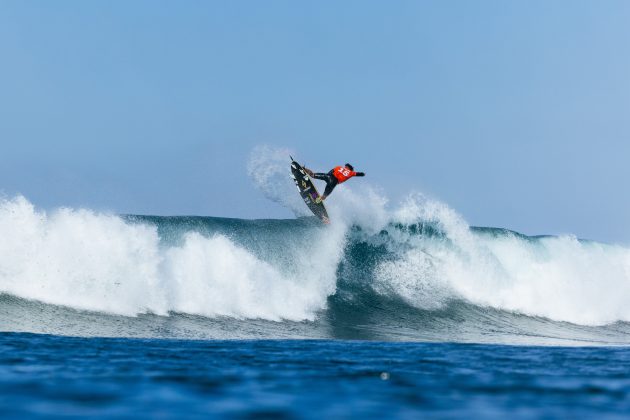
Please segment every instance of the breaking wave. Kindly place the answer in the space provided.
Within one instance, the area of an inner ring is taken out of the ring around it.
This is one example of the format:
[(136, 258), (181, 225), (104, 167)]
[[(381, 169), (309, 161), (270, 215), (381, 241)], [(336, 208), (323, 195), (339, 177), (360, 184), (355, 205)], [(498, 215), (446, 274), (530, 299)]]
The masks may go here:
[(526, 236), (506, 229), (470, 227), (460, 215), (445, 204), (415, 193), (397, 205), (389, 205), (382, 192), (366, 187), (354, 191), (341, 184), (327, 205), (332, 223), (326, 227), (313, 217), (304, 217), (304, 207), (288, 174), (288, 151), (263, 146), (253, 151), (248, 170), (255, 185), (270, 199), (294, 211), (296, 220), (247, 220), (205, 217), (124, 216), (70, 208), (42, 211), (20, 196), (0, 201), (0, 330), (82, 335), (232, 338), (331, 338), (529, 343), (630, 343), (630, 249), (622, 246), (580, 240), (572, 236)]
[[(119, 216), (78, 209), (38, 210), (23, 196), (0, 201), (0, 290), (1, 330), (70, 334), (253, 337), (286, 337), (459, 340), (521, 342), (526, 336), (621, 343), (630, 342), (626, 324), (630, 319), (630, 248), (565, 237), (529, 237), (505, 229), (469, 227), (457, 213), (442, 203), (414, 194), (391, 211), (378, 194), (368, 189), (359, 193), (340, 188), (329, 208), (333, 224), (325, 227), (312, 217), (289, 220), (246, 220), (204, 217)], [(113, 321), (118, 329), (80, 323), (86, 316), (98, 318), (101, 326)], [(163, 323), (170, 319), (176, 328), (169, 330)], [(192, 316), (196, 325), (181, 324)]]

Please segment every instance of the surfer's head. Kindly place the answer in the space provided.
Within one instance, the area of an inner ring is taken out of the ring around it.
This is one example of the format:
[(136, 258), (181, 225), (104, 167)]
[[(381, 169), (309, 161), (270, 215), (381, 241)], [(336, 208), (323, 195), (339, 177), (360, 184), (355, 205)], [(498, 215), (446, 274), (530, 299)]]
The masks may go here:
[(352, 171), (354, 170), (353, 166), (351, 164), (347, 163), (346, 162), (345, 167), (348, 169)]

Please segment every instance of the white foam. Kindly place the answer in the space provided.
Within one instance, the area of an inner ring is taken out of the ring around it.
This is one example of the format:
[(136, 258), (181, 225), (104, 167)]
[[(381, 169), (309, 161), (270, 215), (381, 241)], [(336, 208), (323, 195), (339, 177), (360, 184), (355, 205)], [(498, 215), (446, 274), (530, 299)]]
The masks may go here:
[(163, 314), (166, 310), (164, 296), (155, 288), (159, 281), (159, 262), (158, 237), (154, 228), (141, 225), (127, 225), (119, 217), (108, 215), (99, 215), (86, 210), (61, 209), (50, 215), (35, 210), (30, 202), (21, 197), (12, 200), (0, 202), (0, 286), (0, 291), (49, 303), (66, 305), (81, 309), (86, 309), (124, 314), (134, 314), (148, 309)]
[(183, 247), (168, 249), (166, 256), (166, 265), (165, 277), (169, 279), (171, 292), (169, 296), (170, 307), (179, 312), (200, 314), (208, 316), (225, 316), (243, 318), (260, 318), (273, 320), (288, 319), (296, 320), (313, 319), (315, 312), (324, 307), (326, 297), (335, 291), (334, 273), (318, 271), (307, 272), (300, 276), (288, 276), (272, 265), (256, 258), (244, 249), (237, 246), (225, 237), (217, 235), (211, 238), (206, 238), (196, 233), (189, 233)]
[(345, 184), (341, 184), (336, 187), (330, 200), (325, 201), (333, 223), (347, 227), (355, 225), (361, 227), (366, 234), (376, 234), (386, 226), (389, 220), (389, 215), (386, 208), (388, 201), (385, 195), (377, 189), (366, 184), (351, 188)]
[(162, 247), (155, 227), (141, 224), (127, 223), (119, 217), (85, 210), (60, 209), (49, 214), (35, 209), (24, 197), (17, 198), (0, 202), (0, 291), (25, 298), (82, 309), (127, 315), (151, 312), (164, 315), (171, 311), (214, 316), (294, 320), (313, 319), (317, 311), (325, 307), (327, 296), (335, 292), (335, 271), (344, 245), (343, 230), (332, 229), (317, 235), (309, 250), (290, 257), (295, 263), (292, 268), (278, 267), (261, 260), (223, 236), (205, 237), (195, 233), (188, 233), (181, 247)]
[(482, 233), (472, 233), (462, 218), (442, 203), (415, 194), (407, 199), (400, 209), (392, 213), (392, 221), (410, 224), (421, 222), (435, 223), (446, 235), (442, 238), (433, 236), (409, 235), (393, 229), (389, 230), (393, 247), (400, 245), (399, 258), (380, 264), (376, 271), (376, 289), (386, 293), (393, 291), (411, 304), (424, 309), (431, 309), (442, 306), (451, 298), (464, 299), (475, 304), (563, 321), (586, 325), (600, 325), (621, 321), (630, 321), (630, 250), (623, 247), (581, 241), (569, 236), (527, 240), (515, 235), (496, 236)]

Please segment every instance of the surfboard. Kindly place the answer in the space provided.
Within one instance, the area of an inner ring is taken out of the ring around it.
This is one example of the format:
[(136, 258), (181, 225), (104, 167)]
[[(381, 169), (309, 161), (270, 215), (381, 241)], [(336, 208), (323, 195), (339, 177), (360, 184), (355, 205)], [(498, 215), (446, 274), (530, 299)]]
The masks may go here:
[(300, 195), (311, 212), (320, 219), (323, 223), (327, 224), (330, 222), (326, 208), (322, 202), (316, 204), (316, 199), (320, 196), (313, 182), (302, 166), (291, 157), (291, 175), (299, 192)]

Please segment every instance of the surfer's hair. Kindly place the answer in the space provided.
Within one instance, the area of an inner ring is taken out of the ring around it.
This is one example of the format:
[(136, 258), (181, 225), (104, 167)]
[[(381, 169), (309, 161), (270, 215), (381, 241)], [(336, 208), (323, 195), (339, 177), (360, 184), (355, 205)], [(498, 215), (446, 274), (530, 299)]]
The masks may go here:
[(353, 166), (349, 163), (346, 163), (345, 166), (346, 167), (352, 171), (354, 170)]

